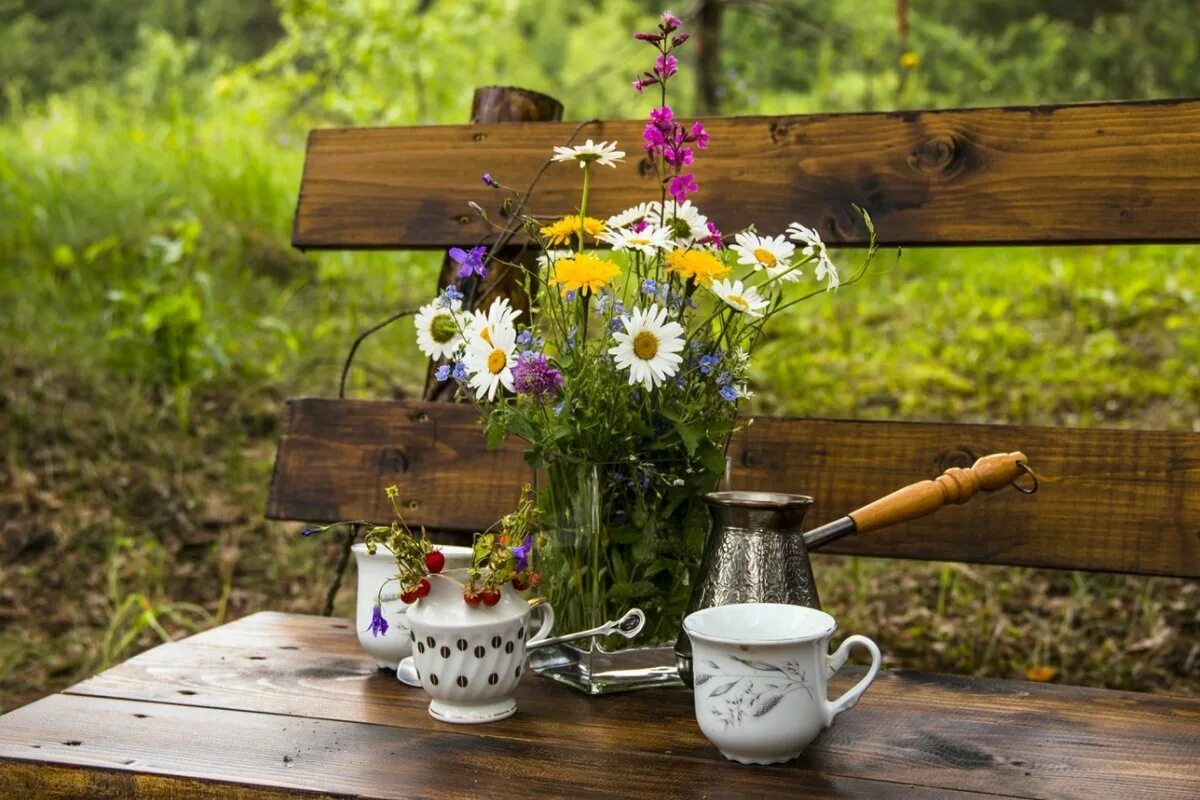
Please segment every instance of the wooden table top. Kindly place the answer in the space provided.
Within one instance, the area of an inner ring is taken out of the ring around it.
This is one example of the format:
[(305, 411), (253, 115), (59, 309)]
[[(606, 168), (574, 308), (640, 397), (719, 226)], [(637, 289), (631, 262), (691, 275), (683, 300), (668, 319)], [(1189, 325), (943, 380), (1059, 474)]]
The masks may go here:
[(1028, 683), (893, 671), (881, 674), (856, 708), (846, 713), (798, 760), (771, 768), (745, 766), (724, 760), (694, 724), (691, 694), (679, 688), (590, 699), (532, 674), (521, 685), (515, 717), (486, 725), (456, 727), (429, 717), (424, 694), (375, 669), (346, 620), (264, 612), (150, 651), (60, 693), (0, 716), (0, 798), (277, 798), (286, 797), (439, 798), (610, 797), (637, 798), (992, 798), (1200, 798), (1200, 700)]

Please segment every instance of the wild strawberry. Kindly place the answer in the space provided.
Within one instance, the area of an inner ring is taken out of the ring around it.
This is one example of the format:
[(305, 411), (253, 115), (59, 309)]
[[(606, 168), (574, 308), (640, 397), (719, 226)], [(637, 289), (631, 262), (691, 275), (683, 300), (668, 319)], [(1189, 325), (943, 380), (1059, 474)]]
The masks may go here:
[(529, 582), (522, 575), (518, 575), (512, 579), (512, 586), (518, 591), (524, 591), (529, 588)]
[(406, 604), (412, 604), (420, 597), (415, 589), (402, 592), (400, 595), (400, 600)]
[(529, 584), (535, 587), (540, 585), (542, 578), (539, 572), (535, 571), (531, 571), (528, 576)]
[(464, 601), (471, 607), (478, 607), (482, 599), (479, 593), (471, 590), (472, 589), (467, 589), (464, 593)]
[(494, 606), (498, 604), (501, 598), (501, 595), (499, 591), (494, 589), (487, 589), (481, 592), (481, 598), (483, 603), (488, 606)]
[(423, 577), (419, 582), (415, 590), (418, 597), (425, 597), (430, 593), (431, 587), (429, 581)]
[(434, 550), (425, 555), (425, 563), (428, 570), (431, 574), (436, 574), (441, 572), (445, 565), (445, 557), (442, 552)]

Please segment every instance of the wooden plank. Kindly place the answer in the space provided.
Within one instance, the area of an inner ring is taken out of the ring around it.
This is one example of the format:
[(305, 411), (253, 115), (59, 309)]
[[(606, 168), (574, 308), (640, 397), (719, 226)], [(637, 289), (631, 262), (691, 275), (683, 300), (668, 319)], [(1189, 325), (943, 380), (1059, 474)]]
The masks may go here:
[(478, 735), (480, 730), (437, 723), (423, 713), (423, 726), (402, 729), (386, 726), (70, 695), (53, 695), (0, 718), (0, 796), (50, 798), (184, 798), (201, 785), (199, 796), (265, 799), (304, 796), (347, 798), (610, 797), (645, 798), (688, 796), (716, 798), (926, 798), (944, 800), (963, 794), (902, 784), (817, 774), (798, 765), (754, 771), (717, 757), (701, 760), (612, 749), (592, 749), (545, 739), (535, 742)]
[[(884, 672), (859, 705), (816, 742), (795, 767), (813, 773), (1024, 797), (1090, 799), (1097, 796), (1194, 797), (1200, 790), (1200, 775), (1192, 768), (1200, 743), (1200, 700), (1018, 682), (900, 672)], [(424, 713), (428, 698), (377, 669), (360, 649), (352, 631), (326, 618), (278, 614), (259, 614), (182, 642), (161, 646), (73, 688), (70, 692), (95, 696), (357, 722), (421, 732), (437, 725)], [(690, 694), (682, 690), (664, 690), (599, 698), (585, 697), (549, 681), (530, 676), (518, 691), (519, 714), (471, 732), (507, 748), (509, 742), (567, 742), (590, 751), (625, 751), (705, 762), (720, 759), (694, 723)], [(841, 691), (859, 672), (851, 669), (831, 692)], [(283, 642), (303, 642), (296, 650), (280, 649)]]
[[(838, 542), (826, 551), (864, 555), (1200, 577), (1200, 435), (1186, 432), (1063, 429), (1038, 427), (818, 420), (759, 417), (731, 442), (734, 488), (806, 493), (817, 499), (812, 524), (838, 517), (895, 489), (992, 452), (1023, 450), (1041, 474), (1041, 490), (1032, 497), (1005, 490), (908, 524)], [(512, 440), (496, 451), (486, 451), (473, 406), (307, 399), (289, 400), (267, 510), (268, 517), (323, 522), (359, 518), (385, 521), (391, 517), (383, 487), (396, 483), (410, 524), (451, 531), (482, 530), (512, 508), (522, 485), (534, 479), (521, 457), (521, 443)]]
[[(849, 205), (857, 202), (873, 216), (881, 242), (890, 245), (1200, 241), (1200, 100), (1162, 100), (1058, 106), (716, 119), (706, 121), (713, 145), (699, 156), (693, 170), (701, 188), (696, 202), (724, 231), (736, 231), (752, 223), (774, 235), (795, 219), (815, 227), (828, 242), (862, 244), (867, 234)], [(315, 130), (310, 136), (293, 241), (300, 248), (430, 248), (489, 241), (493, 232), (466, 204), (480, 202), (494, 220), (503, 220), (504, 193), (487, 190), (479, 181), (484, 171), (523, 191), (554, 147), (567, 140), (578, 123), (518, 124)], [(660, 194), (640, 154), (642, 120), (587, 124), (577, 137), (618, 141), (629, 156), (617, 169), (596, 169), (588, 207), (592, 216), (605, 216)], [(547, 215), (566, 214), (578, 206), (579, 170), (572, 164), (556, 164), (541, 178), (531, 210)]]

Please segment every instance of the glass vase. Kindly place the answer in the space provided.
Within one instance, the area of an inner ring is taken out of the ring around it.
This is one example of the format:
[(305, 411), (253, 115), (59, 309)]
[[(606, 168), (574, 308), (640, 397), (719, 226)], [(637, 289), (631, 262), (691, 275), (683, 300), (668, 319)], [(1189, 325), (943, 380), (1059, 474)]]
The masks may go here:
[(711, 520), (702, 496), (715, 487), (719, 478), (685, 462), (651, 464), (574, 462), (560, 459), (538, 476), (538, 501), (543, 515), (544, 531), (539, 542), (539, 570), (542, 575), (541, 592), (555, 607), (557, 634), (586, 630), (614, 620), (635, 606), (646, 613), (646, 625), (633, 641), (615, 634), (531, 651), (531, 667), (538, 673), (592, 695), (659, 686), (680, 685), (673, 648), (693, 587)]

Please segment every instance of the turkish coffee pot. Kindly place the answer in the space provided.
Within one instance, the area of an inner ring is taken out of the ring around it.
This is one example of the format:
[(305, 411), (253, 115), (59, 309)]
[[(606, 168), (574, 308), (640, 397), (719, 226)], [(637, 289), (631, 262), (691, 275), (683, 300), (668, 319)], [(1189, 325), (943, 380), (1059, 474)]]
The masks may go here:
[[(915, 483), (806, 533), (801, 531), (804, 518), (814, 499), (803, 495), (765, 492), (720, 491), (705, 495), (714, 522), (686, 614), (710, 607), (738, 603), (786, 603), (820, 609), (820, 603), (808, 553), (850, 534), (865, 533), (923, 517), (948, 504), (964, 504), (981, 491), (992, 492), (1011, 484), (1026, 494), (1037, 490), (1036, 477), (1021, 452), (993, 454), (977, 460), (970, 468), (952, 467), (935, 479)], [(674, 647), (679, 675), (686, 685), (692, 686), (691, 641), (682, 631)], [(1034, 481), (1029, 489), (1015, 483), (1025, 473)]]

